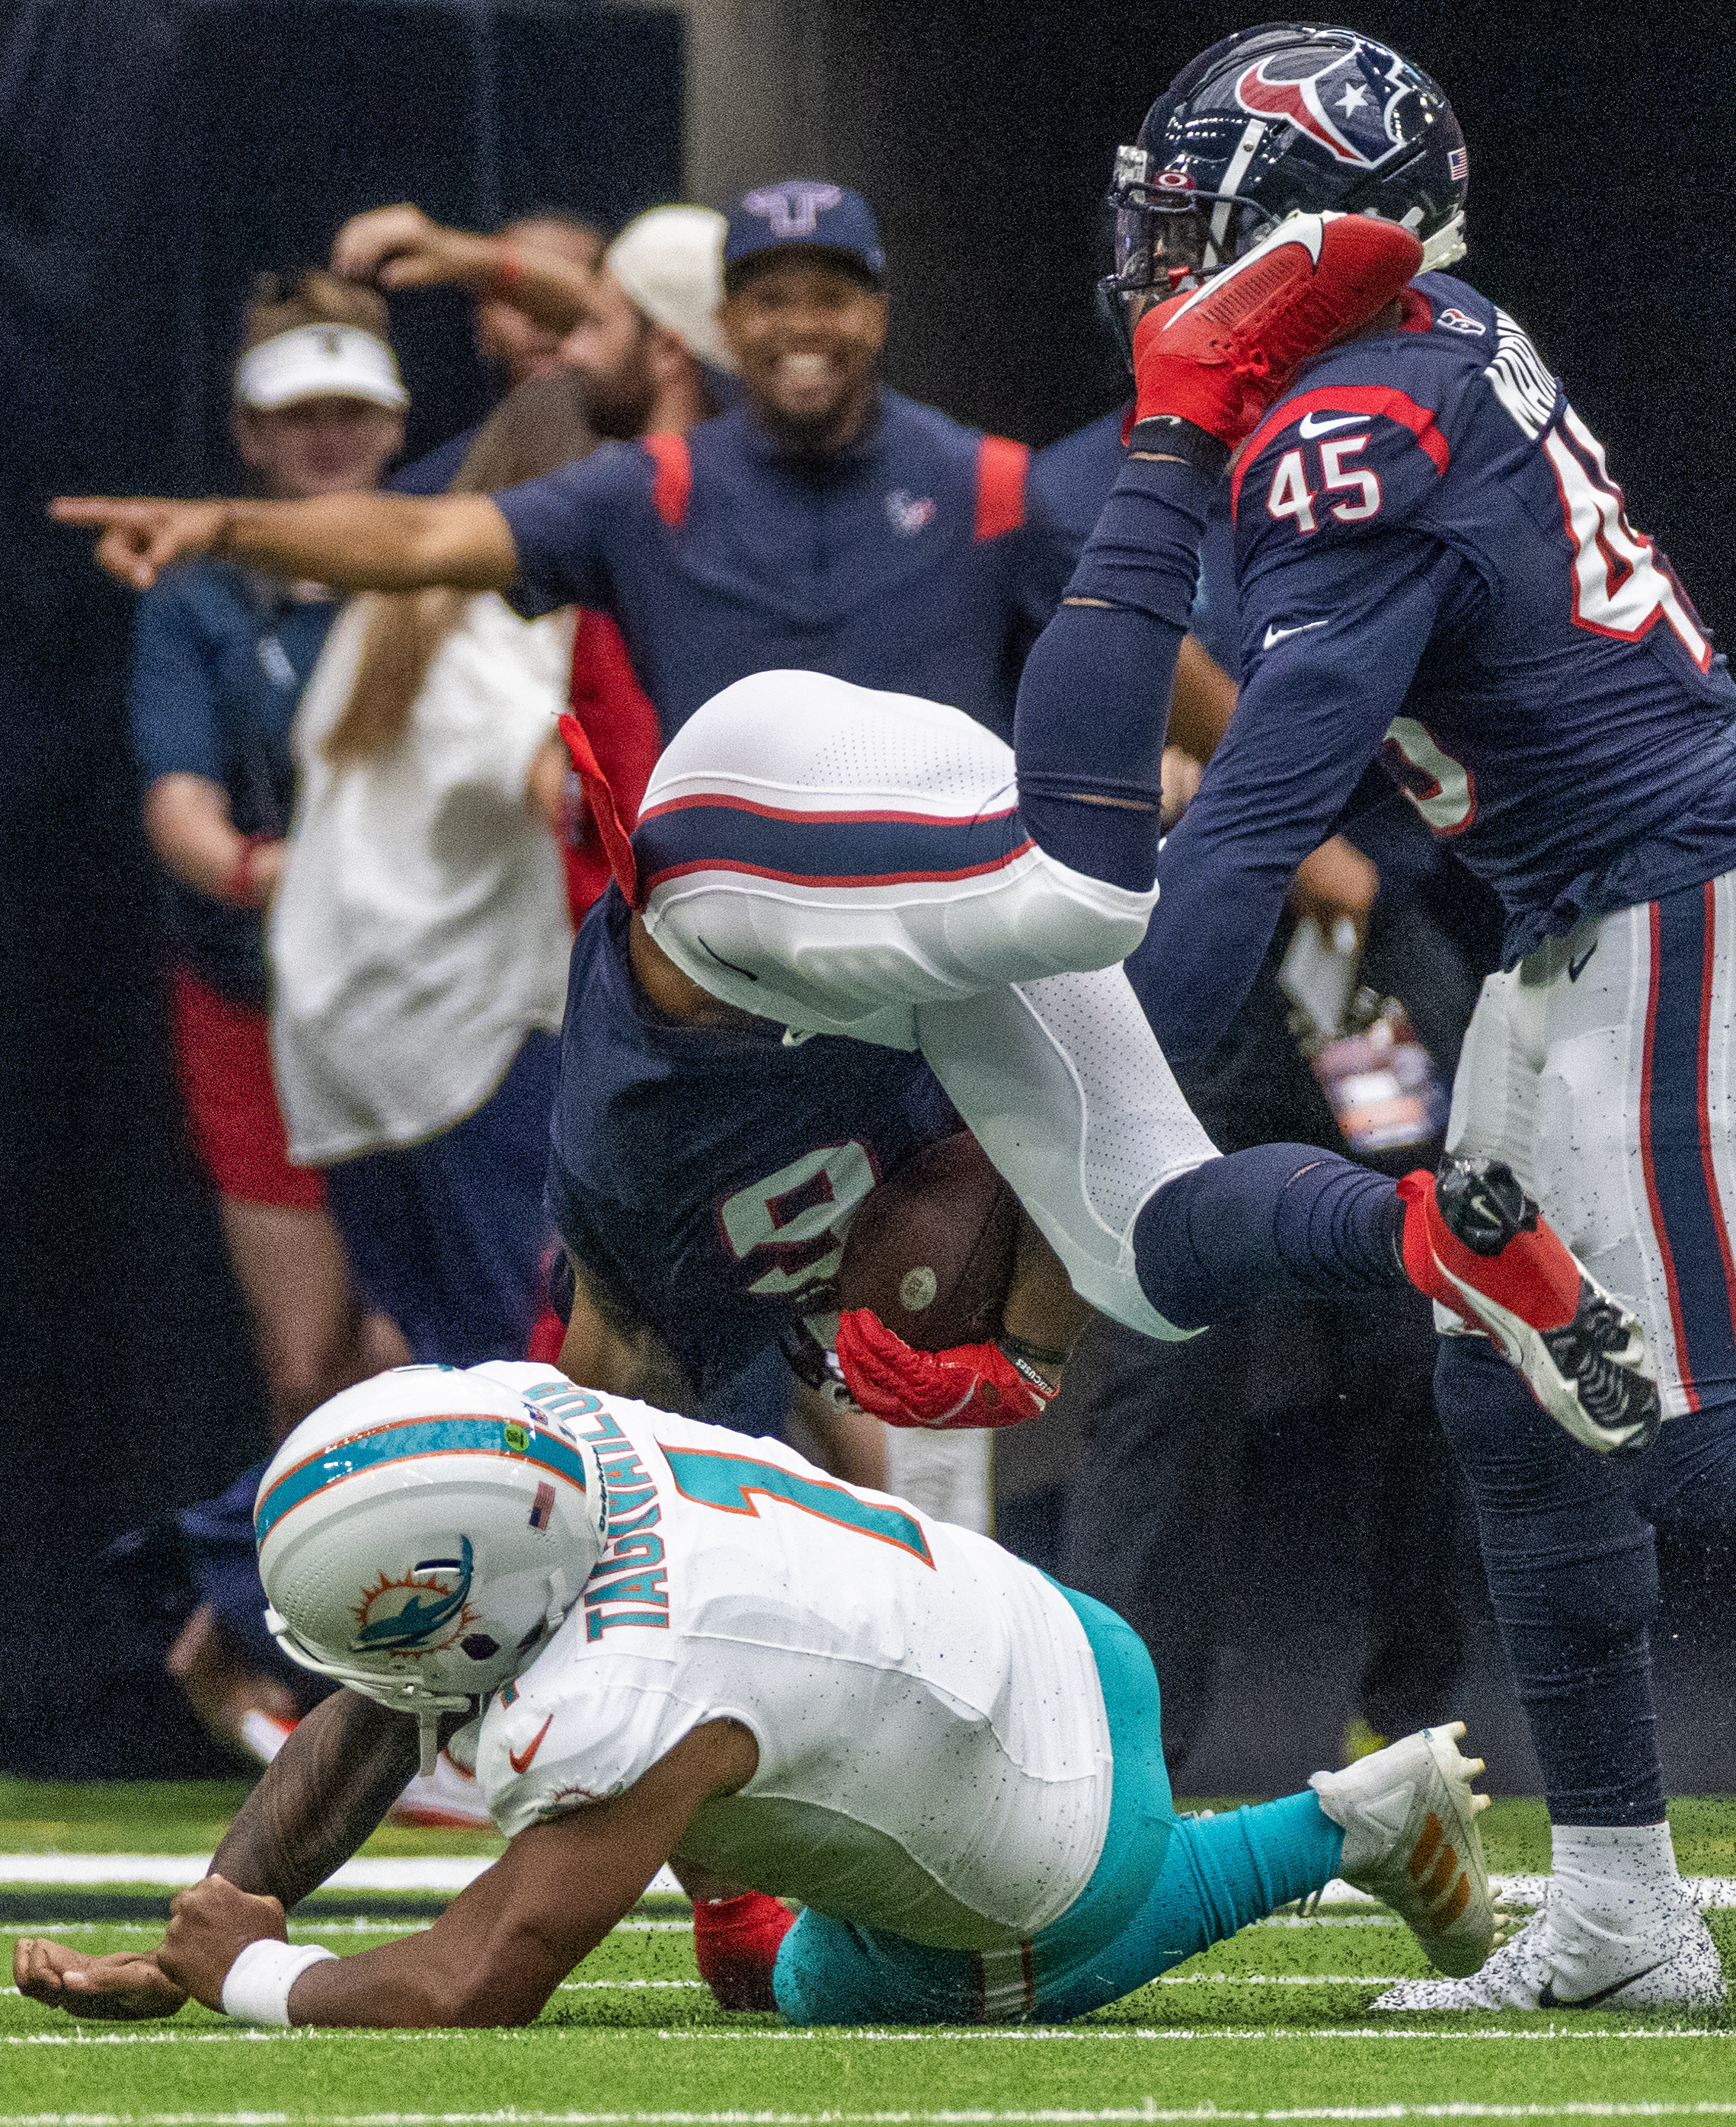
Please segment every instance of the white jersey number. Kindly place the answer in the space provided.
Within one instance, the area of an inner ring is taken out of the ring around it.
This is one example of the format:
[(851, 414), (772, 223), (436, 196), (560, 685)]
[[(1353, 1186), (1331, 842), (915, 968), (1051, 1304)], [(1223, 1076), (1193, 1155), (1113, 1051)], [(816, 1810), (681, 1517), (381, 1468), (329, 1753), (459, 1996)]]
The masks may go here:
[(1544, 440), (1544, 448), (1555, 474), (1568, 537), (1574, 542), (1573, 622), (1584, 630), (1631, 642), (1643, 637), (1662, 616), (1702, 671), (1710, 667), (1710, 646), (1664, 569), (1658, 567), (1653, 542), (1630, 526), (1620, 489), (1611, 480), (1603, 446), (1569, 406)]
[(850, 1218), (877, 1181), (874, 1166), (865, 1145), (854, 1140), (810, 1151), (775, 1173), (726, 1198), (718, 1211), (724, 1234), (738, 1262), (756, 1257), (769, 1265), (749, 1286), (754, 1294), (778, 1296), (802, 1290), (835, 1275), (841, 1262), (844, 1236)]
[(1477, 812), (1474, 775), (1465, 765), (1444, 751), (1420, 721), (1401, 716), (1390, 723), (1384, 742), (1427, 782), (1419, 789), (1401, 780), (1401, 790), (1437, 836), (1452, 836), (1469, 827)]
[(1345, 524), (1361, 522), (1379, 514), (1384, 498), (1379, 476), (1369, 467), (1346, 466), (1345, 461), (1365, 448), (1371, 438), (1369, 432), (1348, 438), (1336, 438), (1317, 445), (1319, 489), (1309, 487), (1307, 455), (1300, 448), (1286, 451), (1280, 459), (1268, 494), (1265, 508), (1275, 520), (1292, 519), (1300, 534), (1312, 534), (1319, 528), (1314, 506), (1319, 495), (1354, 494), (1356, 499), (1330, 503), (1329, 515)]

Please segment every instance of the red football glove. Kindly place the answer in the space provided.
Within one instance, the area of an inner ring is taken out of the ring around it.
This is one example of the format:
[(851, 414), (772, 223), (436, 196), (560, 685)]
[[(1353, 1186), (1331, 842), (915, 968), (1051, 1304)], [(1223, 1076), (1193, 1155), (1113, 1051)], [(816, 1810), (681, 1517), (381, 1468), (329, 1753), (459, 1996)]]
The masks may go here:
[(837, 1357), (848, 1390), (862, 1409), (895, 1425), (941, 1428), (1001, 1427), (1036, 1418), (1057, 1392), (1034, 1371), (1025, 1371), (991, 1343), (954, 1348), (935, 1354), (916, 1351), (885, 1326), (869, 1309), (858, 1309), (840, 1315), (836, 1343)]

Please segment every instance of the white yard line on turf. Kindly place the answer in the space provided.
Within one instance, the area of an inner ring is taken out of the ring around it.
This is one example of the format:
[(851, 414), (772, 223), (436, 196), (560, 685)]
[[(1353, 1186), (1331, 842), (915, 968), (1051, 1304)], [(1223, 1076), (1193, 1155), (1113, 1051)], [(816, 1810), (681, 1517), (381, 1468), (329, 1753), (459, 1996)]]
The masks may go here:
[(1604, 2119), (1715, 2116), (1736, 2113), (1736, 2101), (1566, 2101), (1554, 2105), (1511, 2105), (1460, 2101), (1432, 2104), (1344, 2105), (1276, 2109), (1161, 2108), (1149, 2097), (1138, 2107), (851, 2111), (546, 2111), (510, 2108), (487, 2112), (316, 2114), (262, 2111), (144, 2113), (35, 2113), (0, 2115), (0, 2127), (1085, 2127), (1085, 2123), (1224, 2121), (1262, 2123), (1322, 2120)]
[[(0, 1888), (28, 1883), (66, 1888), (125, 1884), (183, 1887), (208, 1873), (210, 1855), (43, 1854), (0, 1854)], [(414, 1858), (366, 1857), (341, 1864), (322, 1888), (337, 1891), (461, 1891), (491, 1864), (485, 1857)], [(1491, 1887), (1497, 1897), (1533, 1906), (1541, 1903), (1549, 1879), (1542, 1874), (1517, 1874), (1491, 1877)], [(1736, 1877), (1700, 1877), (1684, 1879), (1701, 1908), (1736, 1907)], [(1376, 1903), (1370, 1895), (1335, 1879), (1321, 1895), (1325, 1903), (1366, 1907)], [(666, 1868), (647, 1887), (651, 1895), (680, 1894), (680, 1886)]]
[[(208, 1872), (212, 1856), (119, 1854), (0, 1854), (0, 1888), (35, 1883), (62, 1888), (145, 1883), (178, 1888), (198, 1880)], [(459, 1892), (466, 1888), (492, 1864), (487, 1857), (364, 1858), (343, 1863), (325, 1881), (324, 1888), (339, 1890)], [(669, 1869), (661, 1868), (648, 1888), (650, 1894), (680, 1894), (680, 1886)]]
[[(1190, 1975), (1161, 1975), (1149, 1983), (1168, 1987), (1215, 1985), (1241, 1987), (1391, 1987), (1416, 1978), (1417, 1974), (1299, 1974), (1271, 1975), (1231, 1972), (1215, 1972)], [(665, 1988), (703, 1989), (708, 1983), (701, 1979), (608, 1979), (560, 1983), (561, 1991), (661, 1989)], [(14, 1987), (0, 1987), (0, 1995), (17, 1997), (18, 1990)]]
[[(660, 2040), (702, 2044), (717, 2042), (815, 2043), (821, 2040), (944, 2045), (967, 2043), (1104, 2044), (1134, 2041), (1251, 2043), (1337, 2041), (1513, 2042), (1696, 2040), (1723, 2041), (1736, 2036), (1736, 2030), (1677, 2025), (1625, 2029), (1550, 2026), (1440, 2030), (1425, 2027), (1180, 2028), (1024, 2027), (907, 2030), (837, 2027), (742, 2030), (660, 2029), (654, 2034)], [(520, 2046), (534, 2035), (524, 2030), (415, 2030), (362, 2033), (340, 2030), (244, 2028), (116, 2033), (84, 2031), (0, 2035), (0, 2047), (57, 2047), (248, 2044), (305, 2045), (353, 2041), (360, 2035), (375, 2045), (485, 2040)], [(481, 2117), (509, 2122), (515, 2115), (500, 2111)], [(651, 2115), (623, 2115), (622, 2119), (652, 2120)], [(743, 2115), (745, 2120), (776, 2115)]]
[[(401, 1935), (423, 1930), (430, 1923), (424, 1920), (400, 1922), (348, 1917), (337, 1914), (328, 1919), (309, 1920), (291, 1919), (286, 1924), (290, 1935), (361, 1934)], [(94, 1931), (160, 1936), (163, 1930), (161, 1921), (50, 1920), (33, 1922), (27, 1926), (8, 1924), (1, 1932), (9, 1935), (42, 1935), (55, 1936)], [(693, 1921), (629, 1919), (617, 1923), (613, 1933), (693, 1932)]]

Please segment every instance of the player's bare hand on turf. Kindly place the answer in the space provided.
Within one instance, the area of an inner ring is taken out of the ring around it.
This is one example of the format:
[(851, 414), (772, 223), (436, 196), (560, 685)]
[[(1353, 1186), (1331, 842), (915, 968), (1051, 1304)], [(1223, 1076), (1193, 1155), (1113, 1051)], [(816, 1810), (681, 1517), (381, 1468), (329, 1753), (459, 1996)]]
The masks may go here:
[(263, 1940), (287, 1940), (283, 1907), (276, 1897), (247, 1893), (213, 1872), (177, 1894), (172, 1905), (170, 1923), (157, 1956), (164, 1972), (206, 2006), (220, 2009), (223, 1984), (236, 1957), (252, 1942)]
[(352, 217), (338, 232), (331, 253), (332, 270), (343, 277), (393, 291), (454, 284), (480, 285), (491, 278), (497, 265), (493, 240), (440, 225), (415, 206), (406, 203), (372, 210)]
[(182, 558), (209, 552), (220, 545), (229, 525), (229, 507), (223, 501), (182, 501), (162, 498), (56, 497), (49, 512), (56, 523), (97, 528), (100, 533), (94, 558), (110, 574), (135, 590), (149, 590), (164, 569)]
[(165, 1975), (152, 1955), (128, 1951), (90, 1955), (46, 1939), (19, 1937), (13, 1946), (13, 1978), (21, 1994), (45, 2006), (60, 2008), (78, 2017), (97, 2020), (138, 2020), (175, 2015), (187, 1998), (184, 1991)]

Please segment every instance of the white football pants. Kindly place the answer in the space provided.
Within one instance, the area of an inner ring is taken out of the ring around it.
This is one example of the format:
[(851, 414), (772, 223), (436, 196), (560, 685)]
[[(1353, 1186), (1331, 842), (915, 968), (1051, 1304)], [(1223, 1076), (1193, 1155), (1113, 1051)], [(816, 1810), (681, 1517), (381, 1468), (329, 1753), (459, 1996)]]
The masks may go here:
[(1736, 1400), (1736, 873), (1587, 921), (1484, 983), (1455, 1078), (1447, 1150), (1505, 1158), (1562, 1237), (1605, 1287), (1632, 1305), (1642, 1319), (1667, 1418)]

